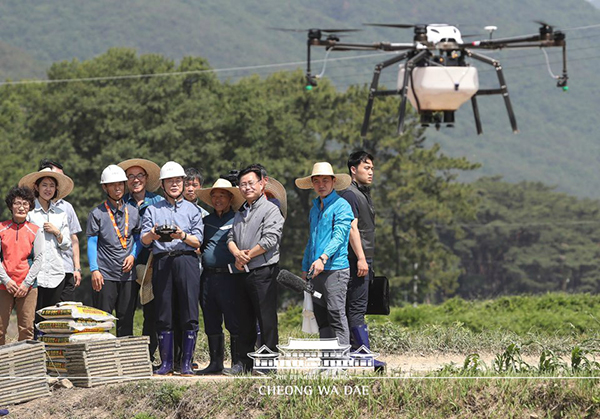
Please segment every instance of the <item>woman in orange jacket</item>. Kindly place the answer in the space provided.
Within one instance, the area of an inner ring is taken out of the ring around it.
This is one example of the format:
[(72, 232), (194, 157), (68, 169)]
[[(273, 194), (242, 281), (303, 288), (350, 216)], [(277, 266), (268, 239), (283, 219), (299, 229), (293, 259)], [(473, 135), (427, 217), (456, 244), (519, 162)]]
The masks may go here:
[(16, 306), (19, 337), (19, 341), (33, 338), (34, 317), (37, 300), (37, 289), (36, 278), (41, 266), (44, 243), (43, 229), (30, 222), (26, 221), (27, 214), (35, 205), (35, 198), (32, 190), (26, 187), (13, 187), (4, 200), (12, 214), (12, 219), (0, 223), (0, 247), (2, 263), (0, 263), (0, 345), (4, 345), (11, 312)]

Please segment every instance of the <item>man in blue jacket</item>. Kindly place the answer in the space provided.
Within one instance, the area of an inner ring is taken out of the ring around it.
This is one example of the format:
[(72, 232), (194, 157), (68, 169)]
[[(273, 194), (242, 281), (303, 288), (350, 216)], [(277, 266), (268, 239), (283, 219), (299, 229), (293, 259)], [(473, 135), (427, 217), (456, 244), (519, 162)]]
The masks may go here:
[(295, 180), (296, 186), (301, 189), (314, 189), (318, 196), (313, 202), (309, 217), (310, 225), (310, 232), (302, 263), (303, 277), (311, 276), (315, 290), (324, 295), (321, 299), (313, 299), (315, 317), (318, 322), (320, 338), (337, 338), (340, 345), (346, 345), (350, 342), (348, 323), (345, 310), (347, 289), (349, 278), (348, 246), (351, 224), (354, 218), (350, 204), (335, 192), (347, 188), (351, 182), (351, 177), (346, 174), (335, 174), (330, 163), (321, 162), (314, 165), (311, 175)]

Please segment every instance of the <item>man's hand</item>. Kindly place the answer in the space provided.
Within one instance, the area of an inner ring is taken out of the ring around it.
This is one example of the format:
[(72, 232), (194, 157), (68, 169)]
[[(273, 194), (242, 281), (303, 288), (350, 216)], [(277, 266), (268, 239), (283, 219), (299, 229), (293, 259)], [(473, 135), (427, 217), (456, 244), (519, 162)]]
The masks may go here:
[(176, 227), (176, 231), (175, 232), (170, 234), (170, 237), (173, 239), (183, 240), (186, 235), (178, 226), (174, 226)]
[(157, 224), (153, 225), (155, 226), (145, 235), (148, 237), (152, 240), (156, 240), (160, 239), (161, 236), (160, 235), (156, 233)]
[(126, 257), (122, 265), (122, 271), (125, 273), (130, 272), (134, 265), (134, 263), (135, 259), (133, 255), (130, 255)]
[(245, 265), (250, 262), (251, 258), (249, 256), (249, 250), (237, 250), (239, 251), (234, 254), (234, 256), (236, 260), (236, 268), (238, 264), (242, 266)]
[(312, 278), (316, 278), (324, 269), (324, 265), (321, 259), (319, 258), (313, 262), (309, 270), (313, 272)]
[(104, 282), (102, 274), (98, 271), (93, 271), (92, 274), (92, 286), (93, 290), (98, 292), (102, 289)]
[(357, 276), (360, 277), (364, 277), (368, 274), (369, 268), (368, 264), (366, 260), (367, 259), (358, 259), (357, 266)]
[(10, 280), (6, 286), (7, 291), (12, 295), (15, 295), (18, 290), (19, 287), (18, 286), (14, 280)]
[(73, 273), (73, 275), (75, 287), (79, 287), (81, 282), (82, 277), (80, 272), (76, 270)]
[(29, 291), (29, 287), (23, 283), (18, 287), (18, 288), (17, 292), (13, 295), (17, 298), (21, 298), (25, 297), (28, 293)]

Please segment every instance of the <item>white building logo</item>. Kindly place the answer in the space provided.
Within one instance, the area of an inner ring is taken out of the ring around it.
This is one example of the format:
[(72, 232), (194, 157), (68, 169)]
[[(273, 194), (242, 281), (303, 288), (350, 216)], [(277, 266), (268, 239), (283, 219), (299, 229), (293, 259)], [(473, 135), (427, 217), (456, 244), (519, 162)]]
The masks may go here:
[(276, 345), (280, 352), (274, 352), (264, 345), (255, 352), (248, 353), (249, 357), (253, 359), (254, 364), (253, 368), (258, 371), (270, 371), (274, 370), (293, 371), (311, 371), (318, 370), (341, 369), (358, 372), (373, 371), (374, 365), (374, 359), (380, 355), (372, 352), (363, 345), (354, 352), (350, 352), (350, 345), (340, 345), (337, 338), (325, 339), (300, 339), (290, 338), (287, 345)]

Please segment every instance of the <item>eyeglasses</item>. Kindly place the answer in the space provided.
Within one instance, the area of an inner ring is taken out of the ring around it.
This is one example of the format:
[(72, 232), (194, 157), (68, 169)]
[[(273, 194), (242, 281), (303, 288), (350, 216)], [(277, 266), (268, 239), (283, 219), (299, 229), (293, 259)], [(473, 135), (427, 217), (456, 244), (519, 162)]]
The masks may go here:
[(239, 183), (239, 188), (242, 189), (253, 189), (255, 185), (259, 183), (261, 181), (252, 181), (240, 184)]
[(136, 175), (130, 174), (131, 175), (127, 175), (128, 180), (129, 180), (133, 181), (134, 179), (141, 180), (145, 178), (146, 178), (147, 175), (144, 173), (140, 173)]
[(30, 205), (29, 202), (15, 201), (12, 206), (17, 209), (22, 207), (23, 208), (29, 208)]

